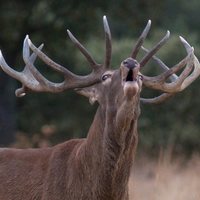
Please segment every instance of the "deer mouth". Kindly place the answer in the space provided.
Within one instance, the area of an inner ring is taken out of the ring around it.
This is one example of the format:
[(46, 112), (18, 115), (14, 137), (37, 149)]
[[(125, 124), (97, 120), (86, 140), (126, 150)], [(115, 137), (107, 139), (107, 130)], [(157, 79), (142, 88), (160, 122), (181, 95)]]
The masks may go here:
[(125, 96), (133, 97), (134, 96), (138, 93), (139, 89), (138, 80), (138, 76), (139, 68), (136, 68), (132, 69), (122, 69), (122, 76), (123, 74), (122, 83)]
[(136, 82), (138, 81), (138, 77), (139, 69), (137, 66), (137, 68), (131, 69), (127, 69), (123, 68), (122, 71), (122, 79), (123, 85), (127, 82)]
[(128, 58), (121, 63), (121, 67), (122, 77), (123, 83), (130, 82), (132, 82), (137, 81), (138, 73), (139, 73), (140, 65), (137, 61), (131, 58)]
[(128, 72), (128, 74), (126, 78), (125, 82), (129, 82), (130, 80), (130, 82), (134, 81), (135, 77), (133, 75), (133, 70), (131, 68)]

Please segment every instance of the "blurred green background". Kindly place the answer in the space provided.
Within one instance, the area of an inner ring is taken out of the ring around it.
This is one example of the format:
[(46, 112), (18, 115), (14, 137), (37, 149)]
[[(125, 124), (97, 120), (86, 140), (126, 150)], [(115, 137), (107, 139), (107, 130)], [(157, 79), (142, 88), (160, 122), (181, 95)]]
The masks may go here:
[[(26, 1), (18, 0), (0, 1), (0, 47), (9, 65), (18, 70), (23, 69), (22, 50), (23, 39), (27, 33), (36, 45), (45, 43), (44, 52), (55, 61), (65, 66), (74, 72), (80, 74), (87, 74), (89, 69), (87, 63), (80, 53), (72, 44), (67, 35), (66, 29), (71, 30), (89, 50), (98, 62), (102, 62), (104, 54), (104, 37), (102, 21), (103, 14), (107, 16), (113, 37), (113, 52), (112, 65), (117, 68), (121, 61), (130, 55), (132, 46), (150, 18), (152, 22), (152, 27), (144, 45), (149, 48), (163, 36), (167, 30), (171, 30), (171, 39), (157, 55), (169, 66), (172, 66), (180, 61), (186, 53), (178, 37), (180, 35), (186, 38), (195, 49), (197, 58), (200, 54), (200, 19), (199, 15), (200, 1), (196, 0), (179, 0), (175, 2), (171, 0), (114, 0), (106, 1), (54, 0)], [(7, 146), (14, 143), (18, 147), (35, 147), (56, 144), (70, 138), (85, 137), (93, 118), (97, 105), (91, 106), (87, 99), (76, 94), (71, 90), (61, 94), (30, 93), (23, 98), (16, 98), (14, 92), (16, 88), (20, 87), (20, 83), (10, 78), (0, 70), (0, 146)], [(160, 105), (141, 105), (142, 111), (139, 122), (139, 133), (140, 137), (139, 148), (144, 151), (154, 152), (161, 148), (171, 147), (177, 152), (191, 152), (200, 150), (200, 125), (199, 121), (200, 105), (199, 99), (200, 95), (200, 79), (193, 83), (190, 87), (165, 103)], [(61, 78), (38, 61), (38, 69), (51, 80), (58, 80)], [(160, 73), (158, 66), (151, 64), (142, 73), (149, 74), (156, 74)], [(144, 96), (155, 96), (155, 91), (146, 91)]]

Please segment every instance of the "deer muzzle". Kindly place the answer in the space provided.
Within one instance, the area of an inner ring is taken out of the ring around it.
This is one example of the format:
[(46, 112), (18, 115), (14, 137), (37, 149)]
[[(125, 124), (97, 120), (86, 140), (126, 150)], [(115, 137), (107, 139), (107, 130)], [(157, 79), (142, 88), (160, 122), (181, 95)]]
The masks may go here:
[(139, 74), (140, 65), (135, 59), (131, 58), (128, 58), (121, 63), (121, 67), (122, 83), (125, 96), (132, 97), (136, 95), (138, 93), (139, 89), (139, 79), (138, 72)]

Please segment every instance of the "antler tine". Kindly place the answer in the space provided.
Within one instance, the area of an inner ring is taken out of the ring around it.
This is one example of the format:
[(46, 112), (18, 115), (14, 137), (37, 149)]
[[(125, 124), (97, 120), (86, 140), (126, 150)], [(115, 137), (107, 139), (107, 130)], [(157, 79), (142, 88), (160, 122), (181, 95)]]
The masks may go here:
[(106, 16), (103, 17), (103, 22), (105, 35), (106, 49), (105, 60), (104, 64), (105, 68), (109, 68), (111, 64), (112, 49), (111, 34), (110, 30)]
[(200, 73), (200, 64), (197, 58), (194, 54), (194, 49), (184, 38), (180, 36), (180, 39), (186, 50), (188, 54), (191, 54), (191, 57), (192, 61), (191, 61), (194, 68), (193, 72), (186, 78), (181, 86), (181, 90), (185, 89), (186, 87), (192, 83), (195, 79), (199, 77)]
[[(22, 73), (27, 71), (27, 66), (25, 66), (24, 70), (21, 72), (16, 71), (11, 68), (6, 62), (3, 56), (1, 50), (0, 53), (0, 65), (3, 71), (5, 72), (12, 77), (20, 81), (22, 81), (22, 77), (23, 78), (21, 75)], [(25, 48), (23, 48), (23, 59), (26, 60), (26, 58), (29, 54), (29, 60), (33, 63), (34, 63), (37, 57), (38, 56), (34, 53), (31, 54), (31, 55), (30, 57), (30, 52), (29, 49)], [(43, 48), (43, 44), (41, 44), (38, 48), (40, 51)], [(28, 37), (27, 35), (24, 41), (24, 47), (26, 46), (25, 43), (25, 42)]]
[(164, 93), (159, 96), (152, 98), (147, 98), (149, 99), (145, 98), (140, 98), (140, 101), (144, 104), (159, 104), (166, 100), (175, 95), (174, 93)]
[[(176, 92), (173, 84), (180, 85), (189, 74), (190, 73), (193, 66), (191, 63), (192, 55), (192, 53), (191, 53), (188, 55), (182, 60), (177, 64), (168, 70), (157, 76), (153, 77), (143, 76), (143, 83), (146, 87), (171, 93), (172, 92)], [(165, 82), (167, 78), (168, 78), (173, 74), (177, 72), (185, 66), (186, 65), (187, 65), (181, 74), (174, 82), (168, 83)]]
[(150, 51), (143, 57), (143, 58), (140, 63), (140, 67), (143, 67), (151, 58), (163, 45), (167, 42), (170, 36), (170, 32), (168, 30), (166, 34)]
[[(23, 59), (26, 65), (22, 72), (18, 72), (9, 67), (2, 55), (0, 50), (0, 64), (3, 70), (8, 74), (22, 83), (22, 87), (16, 90), (16, 96), (24, 96), (27, 91), (46, 92), (58, 93), (68, 89), (87, 87), (94, 84), (98, 83), (101, 79), (101, 75), (105, 70), (102, 68), (97, 68), (93, 70), (90, 74), (83, 76), (76, 75), (71, 72), (62, 66), (56, 63), (47, 56), (41, 51), (43, 44), (38, 48), (34, 46), (27, 34), (24, 40), (23, 49)], [(43, 76), (37, 69), (34, 65), (34, 62), (37, 56), (41, 58), (46, 64), (63, 75), (65, 79), (59, 83), (55, 83), (50, 81)], [(30, 56), (30, 47), (34, 51)]]
[(64, 75), (64, 81), (60, 83), (54, 83), (48, 80), (36, 69), (32, 63), (28, 62), (29, 67), (32, 73), (36, 80), (44, 86), (44, 90), (42, 91), (46, 91), (55, 93), (63, 91), (69, 89), (80, 87), (86, 87), (90, 85), (94, 84), (100, 81), (100, 78), (99, 73), (101, 73), (101, 70), (93, 70), (89, 75), (83, 76), (79, 76), (74, 74), (62, 66), (56, 63), (52, 60), (46, 55), (42, 52), (38, 48), (34, 46), (30, 39), (28, 39), (28, 42), (29, 46), (46, 64), (54, 69)]
[(181, 36), (179, 36), (180, 39), (186, 50), (188, 54), (191, 52), (192, 48), (188, 42)]
[(134, 47), (132, 51), (131, 57), (134, 59), (135, 59), (145, 39), (151, 27), (151, 20), (148, 20), (148, 22), (145, 28), (137, 41), (135, 46)]
[[(17, 97), (21, 97), (25, 95), (26, 93), (27, 88), (25, 86), (28, 79), (32, 84), (32, 88), (33, 87), (38, 84), (34, 79), (34, 78), (31, 73), (28, 66), (26, 65), (22, 72), (19, 72), (12, 69), (6, 62), (3, 56), (1, 50), (0, 53), (0, 65), (3, 71), (5, 72), (12, 77), (16, 79), (22, 83), (22, 88), (17, 89), (15, 93)], [(34, 63), (35, 59), (36, 61), (37, 55), (34, 53), (32, 53), (30, 57), (29, 53), (30, 53), (28, 49), (26, 48), (27, 49), (23, 49), (23, 54), (24, 60), (29, 54), (29, 58), (30, 62)], [(43, 45), (41, 45), (37, 48), (40, 49), (44, 48), (43, 47)], [(28, 37), (29, 36), (27, 36), (24, 41), (25, 41)], [(25, 42), (24, 42), (24, 46), (25, 46)]]
[[(169, 70), (169, 68), (164, 62), (154, 55), (153, 57), (152, 55), (152, 59), (165, 71)], [(169, 78), (171, 81), (175, 81), (178, 77), (176, 74), (172, 74)], [(141, 46), (142, 50), (146, 52), (147, 54), (149, 51), (149, 50), (142, 46), (142, 48)]]
[[(28, 62), (27, 58), (31, 59), (30, 58), (30, 50), (27, 42), (29, 38), (29, 37), (27, 34), (26, 36), (23, 43), (23, 48), (22, 52), (23, 58), (24, 61)], [(33, 55), (35, 59), (33, 60), (35, 60), (37, 56), (34, 52)], [(44, 45), (45, 44), (41, 44), (40, 47), (40, 49), (42, 49)]]
[[(28, 69), (32, 74), (34, 78), (38, 81), (43, 89), (43, 90), (47, 90), (48, 92), (49, 88), (54, 88), (55, 86), (55, 84), (54, 83), (49, 81), (37, 70), (33, 64), (30, 59), (30, 54), (29, 43), (31, 42), (28, 42), (29, 40), (28, 34), (24, 40), (23, 49), (23, 59), (25, 63), (28, 68)], [(41, 52), (39, 49), (37, 50)], [(37, 49), (36, 46), (35, 48)], [(43, 47), (43, 44), (42, 45)]]
[[(198, 60), (194, 54), (194, 48), (189, 45), (189, 44), (184, 38), (180, 37), (181, 41), (186, 49), (188, 55), (176, 65), (160, 75), (156, 77), (145, 77), (144, 75), (144, 82), (143, 80), (144, 85), (150, 88), (160, 90), (164, 92), (163, 94), (157, 97), (150, 99), (141, 98), (142, 102), (145, 103), (160, 103), (164, 101), (166, 99), (172, 96), (176, 93), (181, 91), (188, 87), (196, 78), (200, 76), (200, 64)], [(186, 65), (185, 69), (183, 71), (176, 80), (170, 83), (165, 82), (168, 77), (172, 74), (175, 73), (183, 67), (185, 66)]]
[(97, 63), (86, 49), (73, 35), (69, 30), (67, 30), (68, 36), (69, 36), (71, 40), (74, 44), (81, 52), (85, 57), (89, 63), (90, 65), (93, 69), (97, 68), (98, 64)]
[[(18, 72), (12, 69), (6, 62), (3, 56), (1, 50), (0, 52), (0, 65), (3, 71), (6, 73), (10, 76), (22, 82), (22, 80), (21, 76), (22, 72)], [(25, 89), (25, 88), (23, 85), (22, 88), (20, 88), (15, 91), (15, 95), (18, 97), (21, 97), (25, 95), (26, 94)]]
[(27, 35), (27, 41), (29, 46), (35, 54), (37, 54), (38, 57), (45, 63), (53, 69), (58, 72), (61, 73), (65, 74), (65, 76), (70, 78), (71, 77), (75, 75), (70, 71), (64, 67), (60, 65), (57, 63), (56, 63), (45, 54), (38, 48), (35, 46), (29, 38)]
[(1, 49), (0, 51), (0, 65), (3, 71), (9, 75), (10, 76), (18, 80), (22, 80), (21, 79), (20, 75), (21, 73), (14, 70), (7, 64), (2, 54)]
[[(24, 40), (23, 49), (23, 59), (24, 61), (28, 59), (25, 58), (29, 57), (29, 62), (34, 63), (37, 57), (37, 55), (33, 52), (30, 57), (30, 49), (28, 47), (27, 42), (28, 38), (28, 34)], [(22, 87), (17, 89), (16, 88), (15, 94), (17, 97), (21, 97), (25, 96), (27, 92), (30, 89), (25, 86), (26, 84), (26, 80), (22, 81), (21, 79), (22, 85)], [(22, 75), (23, 73), (25, 77), (26, 76), (30, 79), (33, 84), (32, 83), (34, 89), (35, 86), (33, 85), (37, 85), (37, 81), (34, 81), (34, 78), (30, 70), (29, 65), (26, 64), (24, 70), (22, 71)], [(38, 47), (39, 50), (43, 50), (42, 49), (44, 45), (42, 44)], [(35, 84), (33, 83), (36, 82)]]
[(22, 87), (17, 89), (16, 88), (15, 95), (18, 97), (22, 97), (26, 95), (26, 86), (25, 88), (22, 84)]

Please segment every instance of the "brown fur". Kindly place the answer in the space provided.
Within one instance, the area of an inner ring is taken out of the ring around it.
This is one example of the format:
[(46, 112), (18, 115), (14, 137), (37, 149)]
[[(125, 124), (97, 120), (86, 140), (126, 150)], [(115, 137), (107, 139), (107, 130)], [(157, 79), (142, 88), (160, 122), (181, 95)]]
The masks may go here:
[[(88, 52), (68, 30), (68, 34), (73, 43), (76, 45), (86, 58), (92, 68), (92, 72), (86, 76), (77, 76), (63, 67), (55, 63), (46, 55), (41, 52), (42, 45), (37, 49), (32, 43), (30, 39), (26, 36), (23, 47), (23, 59), (26, 64), (24, 70), (20, 73), (16, 72), (7, 65), (0, 50), (0, 66), (7, 74), (15, 78), (21, 82), (23, 86), (15, 92), (17, 96), (24, 96), (29, 90), (39, 92), (51, 92), (55, 93), (78, 87), (83, 88), (75, 90), (79, 93), (89, 98), (90, 104), (98, 101), (99, 107), (86, 139), (72, 140), (51, 148), (41, 149), (29, 149), (25, 150), (11, 149), (0, 149), (0, 200), (20, 200), (24, 199), (29, 200), (128, 200), (128, 181), (130, 174), (130, 170), (133, 163), (138, 141), (137, 128), (137, 121), (140, 113), (139, 104), (140, 100), (145, 103), (160, 103), (172, 96), (177, 92), (182, 91), (196, 79), (200, 73), (198, 60), (194, 55), (192, 47), (180, 36), (181, 41), (185, 47), (188, 54), (179, 64), (169, 69), (162, 74), (154, 77), (143, 76), (138, 72), (167, 41), (170, 35), (169, 31), (150, 51), (143, 57), (139, 64), (135, 59), (141, 46), (149, 31), (151, 24), (150, 19), (132, 51), (131, 56), (121, 63), (120, 69), (110, 70), (112, 48), (110, 31), (106, 17), (105, 15), (103, 18), (106, 46), (106, 53), (103, 65), (97, 63)], [(38, 72), (34, 66), (34, 62), (37, 56), (41, 58), (44, 62), (58, 72), (64, 75), (64, 79), (62, 83), (53, 83), (47, 80)], [(140, 98), (140, 94), (142, 83), (147, 87), (165, 92), (161, 95), (150, 99)], [(186, 63), (186, 67), (178, 78), (174, 73), (182, 68)], [(154, 58), (162, 68), (163, 66), (158, 58)], [(170, 83), (164, 82), (172, 75)], [(34, 53), (30, 54), (30, 47)], [(192, 67), (195, 67), (191, 74)]]
[(121, 82), (121, 70), (116, 70), (112, 72), (112, 79), (110, 84), (98, 84), (90, 88), (83, 89), (88, 91), (91, 89), (99, 94), (94, 94), (98, 96), (97, 100), (100, 104), (86, 139), (71, 140), (55, 146), (51, 148), (19, 150), (20, 149), (8, 149), (4, 148), (0, 150), (0, 199), (3, 200), (92, 200), (128, 200), (128, 181), (137, 145), (138, 138), (137, 133), (137, 122), (139, 114), (139, 90), (135, 96), (125, 96)]

